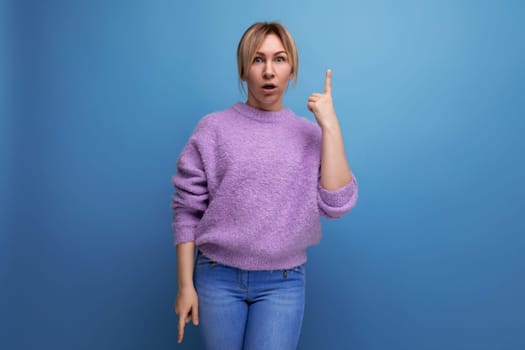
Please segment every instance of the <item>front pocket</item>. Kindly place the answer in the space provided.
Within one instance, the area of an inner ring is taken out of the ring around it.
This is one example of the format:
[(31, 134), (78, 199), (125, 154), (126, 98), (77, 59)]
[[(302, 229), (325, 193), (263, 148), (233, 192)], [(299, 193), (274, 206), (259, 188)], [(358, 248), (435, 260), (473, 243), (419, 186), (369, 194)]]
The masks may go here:
[(302, 275), (305, 275), (305, 268), (304, 264), (297, 266), (290, 269), (284, 271), (288, 271), (288, 273), (292, 272), (293, 273), (298, 273)]
[(305, 268), (304, 264), (292, 268), (283, 270), (283, 276), (285, 279), (289, 277), (290, 275), (294, 273), (299, 274), (302, 276), (306, 275), (305, 274)]
[(204, 266), (208, 265), (211, 267), (213, 267), (217, 265), (217, 262), (214, 261), (210, 259), (201, 253), (201, 254), (198, 255), (196, 264), (198, 265), (196, 266)]

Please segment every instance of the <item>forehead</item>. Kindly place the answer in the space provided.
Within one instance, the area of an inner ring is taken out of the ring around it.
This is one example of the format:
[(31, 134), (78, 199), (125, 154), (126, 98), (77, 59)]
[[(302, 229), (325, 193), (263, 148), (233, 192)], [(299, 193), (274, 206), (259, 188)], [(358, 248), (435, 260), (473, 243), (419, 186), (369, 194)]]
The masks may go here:
[(285, 51), (283, 44), (279, 37), (275, 34), (273, 33), (269, 33), (271, 34), (266, 35), (257, 49), (258, 52), (269, 53), (281, 51)]

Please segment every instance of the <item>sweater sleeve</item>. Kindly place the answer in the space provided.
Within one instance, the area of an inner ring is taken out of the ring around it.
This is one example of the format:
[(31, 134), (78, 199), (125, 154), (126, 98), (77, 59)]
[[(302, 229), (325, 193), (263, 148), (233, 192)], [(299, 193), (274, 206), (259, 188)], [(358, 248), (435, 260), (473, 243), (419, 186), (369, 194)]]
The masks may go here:
[(172, 198), (173, 219), (172, 224), (175, 245), (186, 242), (195, 240), (195, 230), (203, 215), (208, 206), (208, 197), (209, 199), (207, 176), (202, 155), (206, 142), (210, 140), (207, 136), (202, 122), (199, 124), (178, 158), (176, 175), (172, 176), (172, 181), (175, 188), (175, 192)]
[(351, 210), (355, 205), (358, 198), (358, 186), (356, 177), (352, 173), (352, 180), (344, 186), (336, 190), (330, 191), (321, 186), (320, 182), (318, 182), (318, 204), (321, 215), (327, 218), (332, 219), (340, 218)]

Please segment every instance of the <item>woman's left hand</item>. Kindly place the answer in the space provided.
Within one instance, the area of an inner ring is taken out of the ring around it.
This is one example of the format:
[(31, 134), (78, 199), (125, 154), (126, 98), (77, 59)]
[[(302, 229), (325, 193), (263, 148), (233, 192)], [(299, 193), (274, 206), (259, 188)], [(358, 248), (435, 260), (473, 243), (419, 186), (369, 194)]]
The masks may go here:
[(322, 127), (321, 128), (330, 126), (337, 122), (337, 118), (333, 104), (332, 98), (331, 87), (331, 71), (329, 68), (326, 73), (324, 93), (312, 93), (308, 99), (307, 107), (314, 115), (318, 124)]

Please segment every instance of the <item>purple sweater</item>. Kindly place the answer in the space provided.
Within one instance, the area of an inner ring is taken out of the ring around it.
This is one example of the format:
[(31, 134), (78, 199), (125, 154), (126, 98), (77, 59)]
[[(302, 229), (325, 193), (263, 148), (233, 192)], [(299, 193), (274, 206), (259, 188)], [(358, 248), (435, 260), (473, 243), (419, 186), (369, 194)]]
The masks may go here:
[(289, 108), (275, 112), (261, 111), (243, 103), (237, 103), (227, 110), (209, 114), (201, 119), (177, 161), (177, 172), (173, 179), (175, 190), (172, 206), (174, 211), (173, 225), (175, 245), (193, 240), (205, 256), (220, 263), (247, 270), (262, 270), (285, 269), (300, 265), (306, 261), (306, 247), (319, 243), (321, 236), (320, 216), (339, 218), (351, 210), (355, 205), (358, 195), (355, 175), (350, 183), (335, 191), (328, 191), (320, 186), (321, 128), (310, 120), (296, 116)]

